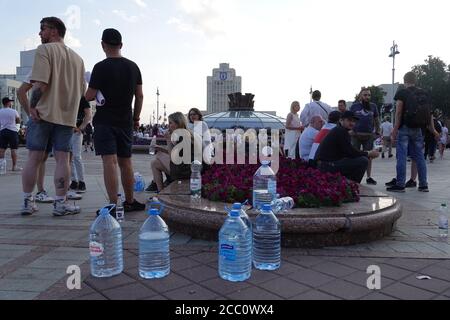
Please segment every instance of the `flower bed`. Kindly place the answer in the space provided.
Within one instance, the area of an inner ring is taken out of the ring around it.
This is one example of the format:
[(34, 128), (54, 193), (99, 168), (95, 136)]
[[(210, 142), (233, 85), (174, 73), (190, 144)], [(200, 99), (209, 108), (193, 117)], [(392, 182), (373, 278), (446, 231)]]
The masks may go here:
[[(319, 170), (308, 167), (305, 163), (300, 160), (293, 160), (282, 158), (280, 160), (280, 167), (277, 176), (277, 191), (281, 197), (292, 197), (296, 202), (296, 206), (300, 208), (309, 208), (339, 206), (345, 202), (359, 202), (359, 185), (348, 180), (339, 174), (324, 173)], [(218, 201), (230, 203), (241, 202), (252, 199), (253, 177), (260, 165), (213, 165), (202, 175), (203, 183), (203, 197), (213, 201)]]

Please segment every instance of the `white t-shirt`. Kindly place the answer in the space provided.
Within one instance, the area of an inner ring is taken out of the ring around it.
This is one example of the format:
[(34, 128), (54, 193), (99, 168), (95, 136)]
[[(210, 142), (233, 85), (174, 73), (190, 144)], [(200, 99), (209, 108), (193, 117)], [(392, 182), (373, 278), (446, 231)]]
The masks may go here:
[(320, 131), (310, 126), (303, 132), (303, 133), (300, 138), (300, 155), (301, 159), (308, 161), (314, 141), (316, 137), (319, 132)]
[(11, 108), (2, 108), (0, 111), (0, 131), (6, 129), (13, 131), (18, 132), (18, 129), (16, 123), (16, 119), (20, 117), (17, 111)]
[(447, 144), (448, 136), (448, 131), (447, 127), (442, 127), (442, 130), (440, 142), (445, 145)]
[(381, 124), (382, 133), (383, 137), (389, 137), (391, 136), (393, 131), (393, 127), (392, 123), (386, 121)]
[(311, 103), (306, 105), (302, 112), (300, 116), (301, 123), (305, 126), (309, 126), (311, 119), (315, 116), (321, 116), (325, 121), (326, 122), (328, 121), (328, 117), (329, 115), (332, 111), (331, 107), (327, 104), (320, 101), (314, 101)]

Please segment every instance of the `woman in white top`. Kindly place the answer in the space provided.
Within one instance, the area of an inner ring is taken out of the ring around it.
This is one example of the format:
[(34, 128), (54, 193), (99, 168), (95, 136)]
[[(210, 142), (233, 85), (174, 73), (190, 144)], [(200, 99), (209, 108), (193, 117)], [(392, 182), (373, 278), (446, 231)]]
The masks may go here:
[(300, 104), (298, 101), (294, 101), (291, 105), (291, 112), (288, 114), (286, 124), (285, 143), (284, 147), (285, 153), (288, 158), (294, 159), (298, 156), (296, 151), (298, 150), (297, 148), (301, 133), (303, 129), (302, 124), (300, 120), (299, 114), (300, 108)]
[(213, 146), (211, 141), (211, 137), (209, 128), (206, 122), (203, 121), (203, 116), (199, 109), (193, 107), (188, 114), (188, 129), (202, 137), (202, 141), (204, 161), (210, 164), (212, 159), (213, 153)]
[(447, 144), (448, 136), (448, 129), (444, 123), (442, 125), (441, 139), (440, 137), (439, 145), (440, 159), (442, 160), (444, 156), (444, 152), (446, 148)]

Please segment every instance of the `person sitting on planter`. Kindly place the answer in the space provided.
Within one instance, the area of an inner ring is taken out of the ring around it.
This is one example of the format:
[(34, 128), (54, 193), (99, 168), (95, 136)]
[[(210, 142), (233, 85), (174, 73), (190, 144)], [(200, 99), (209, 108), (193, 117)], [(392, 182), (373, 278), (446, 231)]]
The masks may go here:
[[(194, 150), (200, 150), (200, 156), (199, 160), (201, 160), (201, 138), (197, 136), (194, 140), (195, 134), (187, 129), (187, 122), (185, 117), (182, 113), (178, 112), (169, 116), (169, 130), (164, 136), (167, 142), (167, 147), (156, 146), (157, 154), (155, 159), (151, 161), (151, 167), (154, 181), (150, 186), (149, 191), (156, 192), (161, 192), (165, 186), (163, 182), (163, 173), (173, 181), (190, 179), (191, 173), (191, 164), (194, 159)], [(174, 161), (176, 156), (183, 157), (182, 144), (186, 144), (183, 141), (184, 137), (176, 137), (175, 130), (184, 129), (186, 134), (189, 136), (191, 147), (191, 156), (188, 163), (175, 164)], [(177, 147), (177, 151), (173, 149)]]
[(325, 138), (320, 145), (317, 154), (318, 166), (321, 171), (334, 173), (338, 172), (350, 180), (361, 183), (368, 166), (369, 158), (372, 159), (379, 157), (379, 152), (375, 150), (368, 152), (364, 151), (360, 151), (353, 147), (351, 143), (351, 137), (349, 132), (353, 130), (358, 119), (353, 112), (349, 111), (344, 112), (340, 121), (341, 125), (333, 129)]

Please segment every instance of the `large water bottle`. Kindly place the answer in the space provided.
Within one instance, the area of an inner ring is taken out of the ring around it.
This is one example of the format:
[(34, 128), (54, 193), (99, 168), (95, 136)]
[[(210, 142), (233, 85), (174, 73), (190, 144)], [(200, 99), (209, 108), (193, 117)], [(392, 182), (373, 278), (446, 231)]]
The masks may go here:
[(163, 278), (170, 273), (170, 235), (168, 227), (164, 221), (160, 216), (161, 211), (157, 209), (149, 209), (149, 217), (141, 228), (139, 238), (139, 274), (142, 278), (147, 279)]
[(253, 260), (255, 268), (262, 270), (275, 270), (279, 268), (281, 264), (281, 226), (279, 221), (273, 212), (270, 204), (265, 204), (262, 208), (261, 212), (257, 217), (253, 225)]
[(92, 276), (100, 278), (111, 277), (120, 274), (123, 270), (123, 258), (122, 235), (121, 225), (111, 216), (108, 208), (103, 208), (100, 212), (100, 214), (91, 227), (90, 232), (90, 258), (91, 272)]
[(202, 164), (200, 161), (196, 160), (193, 163), (192, 161), (191, 170), (190, 189), (191, 193), (191, 197), (194, 199), (199, 199), (201, 198), (202, 186), (202, 179), (201, 174)]
[(232, 210), (221, 229), (219, 233), (219, 274), (222, 279), (234, 282), (244, 281), (250, 278), (252, 267), (252, 257), (251, 232), (240, 217), (240, 210)]
[(240, 212), (240, 217), (244, 222), (247, 227), (251, 230), (252, 230), (252, 223), (248, 215), (244, 209), (241, 203), (234, 203), (232, 207), (232, 210), (236, 210)]
[(449, 214), (448, 209), (446, 204), (442, 204), (440, 208), (439, 209), (439, 221), (438, 225), (439, 229), (439, 237), (444, 239), (448, 238), (448, 216)]
[(262, 165), (257, 171), (254, 176), (253, 181), (253, 207), (256, 209), (261, 209), (264, 204), (270, 204), (276, 199), (277, 189), (277, 181), (276, 176), (270, 166), (270, 161), (262, 161)]
[(7, 162), (5, 158), (1, 159), (0, 160), (0, 175), (6, 175), (7, 169)]

